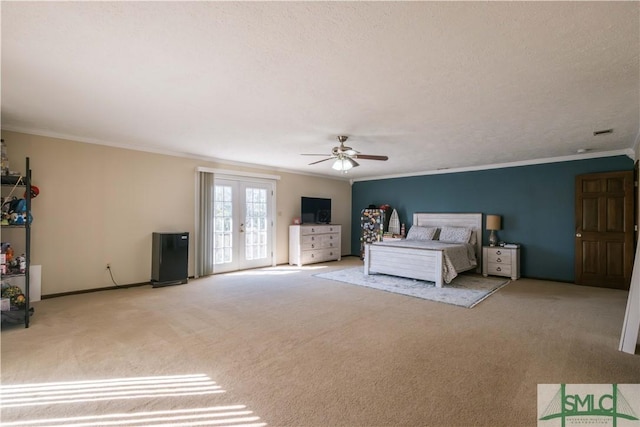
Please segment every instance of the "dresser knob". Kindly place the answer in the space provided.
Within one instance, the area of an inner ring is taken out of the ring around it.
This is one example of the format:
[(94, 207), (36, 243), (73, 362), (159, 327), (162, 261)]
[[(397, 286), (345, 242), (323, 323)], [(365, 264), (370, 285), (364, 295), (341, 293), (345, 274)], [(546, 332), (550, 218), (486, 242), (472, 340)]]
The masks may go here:
[(497, 252), (496, 250), (496, 255), (501, 255), (501, 251), (499, 249)]
[(498, 262), (502, 262), (501, 258), (497, 258), (496, 261)]
[(497, 271), (501, 271), (501, 267), (497, 267), (496, 269)]

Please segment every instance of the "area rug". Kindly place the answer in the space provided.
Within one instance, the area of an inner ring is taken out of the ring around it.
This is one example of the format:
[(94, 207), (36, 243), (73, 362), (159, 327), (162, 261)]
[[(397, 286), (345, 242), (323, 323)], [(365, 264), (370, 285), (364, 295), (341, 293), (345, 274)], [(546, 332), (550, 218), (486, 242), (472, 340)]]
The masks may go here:
[(510, 282), (508, 280), (482, 277), (477, 275), (463, 274), (459, 275), (450, 283), (445, 285), (441, 288), (437, 288), (433, 282), (404, 278), (382, 274), (364, 275), (362, 267), (357, 267), (316, 274), (314, 276), (322, 278), (385, 291), (468, 308), (472, 308)]

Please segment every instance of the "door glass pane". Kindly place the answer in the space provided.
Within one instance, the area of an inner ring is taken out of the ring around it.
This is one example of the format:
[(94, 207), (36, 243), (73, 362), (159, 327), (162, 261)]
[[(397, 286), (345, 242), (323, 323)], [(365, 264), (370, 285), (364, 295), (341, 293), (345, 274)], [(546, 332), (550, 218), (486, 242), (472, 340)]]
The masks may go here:
[(232, 240), (231, 236), (233, 225), (232, 186), (220, 185), (215, 185), (214, 198), (214, 241), (215, 245), (214, 250), (214, 264), (221, 264), (228, 263), (233, 261), (232, 254)]
[(253, 260), (266, 258), (266, 238), (261, 237), (262, 235), (266, 236), (266, 226), (267, 220), (266, 216), (267, 208), (267, 190), (262, 188), (246, 188), (245, 195), (245, 209), (246, 213), (245, 224), (245, 256), (247, 260)]

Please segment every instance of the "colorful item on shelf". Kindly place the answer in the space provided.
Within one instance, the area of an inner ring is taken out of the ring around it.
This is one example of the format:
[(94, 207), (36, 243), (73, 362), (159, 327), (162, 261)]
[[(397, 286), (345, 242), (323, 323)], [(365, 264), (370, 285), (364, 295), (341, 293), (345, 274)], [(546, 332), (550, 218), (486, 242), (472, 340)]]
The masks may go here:
[(14, 196), (10, 197), (5, 197), (2, 202), (2, 225), (24, 225), (28, 219), (30, 224), (32, 220), (32, 215), (27, 214), (26, 203), (26, 199), (19, 199)]
[(10, 305), (17, 308), (23, 308), (26, 303), (26, 299), (22, 290), (19, 286), (10, 285), (2, 288), (1, 295), (2, 298), (8, 298), (10, 301)]
[[(40, 192), (39, 188), (37, 186), (31, 185), (30, 188), (30, 196), (32, 199), (38, 196)], [(26, 190), (23, 197), (26, 198), (27, 195)]]
[(12, 247), (7, 242), (6, 247), (3, 247), (3, 252), (5, 255), (5, 262), (8, 263), (12, 262), (14, 255), (14, 251)]

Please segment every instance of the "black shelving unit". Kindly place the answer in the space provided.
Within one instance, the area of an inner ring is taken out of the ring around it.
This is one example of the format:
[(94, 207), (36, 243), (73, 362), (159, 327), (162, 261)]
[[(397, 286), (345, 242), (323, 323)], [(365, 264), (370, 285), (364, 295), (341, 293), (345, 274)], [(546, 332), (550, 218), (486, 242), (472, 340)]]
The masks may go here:
[(9, 228), (17, 228), (24, 229), (25, 247), (25, 273), (12, 273), (2, 275), (2, 278), (9, 278), (13, 277), (24, 276), (24, 285), (25, 307), (20, 309), (12, 309), (8, 311), (2, 311), (2, 324), (14, 324), (23, 321), (25, 328), (29, 328), (30, 317), (33, 313), (33, 309), (30, 305), (30, 268), (31, 258), (30, 253), (31, 231), (31, 172), (29, 159), (27, 156), (24, 175), (3, 175), (0, 177), (2, 187), (20, 187), (24, 188), (24, 196), (26, 208), (26, 219), (23, 225), (2, 225), (2, 229)]

